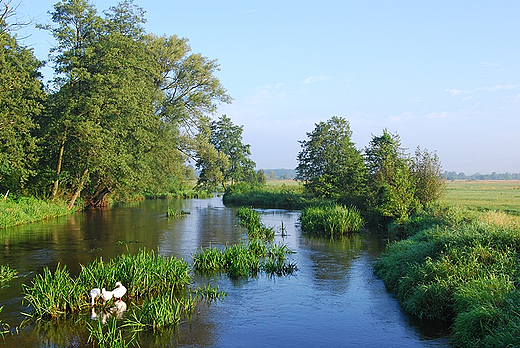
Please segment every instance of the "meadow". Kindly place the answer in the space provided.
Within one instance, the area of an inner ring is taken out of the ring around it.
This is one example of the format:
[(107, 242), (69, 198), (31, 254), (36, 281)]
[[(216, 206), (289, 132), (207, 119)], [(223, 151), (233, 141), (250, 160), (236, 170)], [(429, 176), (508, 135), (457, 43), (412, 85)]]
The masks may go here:
[(455, 181), (447, 181), (446, 192), (444, 200), (451, 204), (462, 206), (478, 211), (491, 210), (501, 211), (515, 215), (520, 216), (520, 181), (516, 180), (479, 180), (473, 181), (457, 180)]

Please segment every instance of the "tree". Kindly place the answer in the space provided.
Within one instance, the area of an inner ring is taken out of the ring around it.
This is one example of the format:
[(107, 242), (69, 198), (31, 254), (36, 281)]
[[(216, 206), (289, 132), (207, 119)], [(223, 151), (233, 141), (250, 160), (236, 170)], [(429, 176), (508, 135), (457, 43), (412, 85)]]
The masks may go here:
[(229, 161), (229, 166), (224, 174), (224, 181), (231, 181), (231, 183), (250, 180), (257, 181), (254, 170), (256, 164), (249, 157), (251, 154), (249, 144), (243, 144), (242, 139), (243, 126), (234, 125), (231, 120), (226, 115), (222, 115), (218, 120), (211, 123), (211, 142), (217, 151), (227, 156)]
[(52, 15), (55, 27), (48, 27), (59, 43), (53, 48), (55, 68), (58, 75), (56, 81), (57, 91), (51, 96), (49, 112), (44, 122), (49, 140), (48, 145), (55, 160), (55, 179), (51, 195), (56, 195), (60, 186), (63, 195), (71, 197), (71, 206), (82, 191), (88, 205), (106, 205), (108, 195), (125, 197), (138, 193), (162, 190), (172, 186), (172, 181), (185, 179), (187, 157), (193, 151), (194, 135), (207, 114), (214, 111), (217, 103), (231, 101), (218, 79), (212, 75), (219, 68), (217, 63), (197, 54), (191, 54), (186, 40), (175, 37), (158, 37), (152, 34), (146, 34), (142, 26), (144, 11), (129, 0), (109, 9), (103, 19), (86, 0), (66, 0), (55, 5)]
[(45, 96), (42, 87), (38, 70), (43, 64), (34, 57), (33, 51), (18, 44), (15, 35), (10, 31), (17, 28), (18, 24), (13, 25), (7, 22), (8, 18), (13, 15), (15, 8), (10, 7), (10, 2), (4, 2), (0, 0), (1, 9), (0, 16), (0, 162), (0, 191), (22, 189), (29, 179), (34, 176), (38, 157), (37, 139), (34, 133), (37, 128), (34, 118), (42, 112)]
[(442, 169), (440, 161), (436, 152), (430, 153), (427, 149), (421, 150), (419, 146), (415, 150), (415, 156), (411, 158), (411, 173), (415, 183), (415, 195), (418, 200), (423, 206), (428, 203), (436, 200), (441, 197), (445, 190), (446, 184), (442, 174)]
[(401, 146), (400, 138), (398, 134), (393, 134), (384, 129), (382, 136), (373, 136), (368, 146), (365, 150), (365, 158), (369, 174), (370, 205), (372, 209), (379, 213), (381, 216), (400, 219), (406, 219), (416, 206), (415, 190), (414, 181), (409, 166), (409, 160)]
[(353, 201), (359, 199), (364, 193), (366, 189), (366, 170), (361, 153), (355, 147), (351, 139), (352, 133), (349, 122), (343, 118), (334, 116), (326, 122), (317, 123), (314, 130), (307, 134), (309, 140), (300, 141), (302, 149), (298, 154), (297, 179), (303, 180), (307, 190), (318, 197), (341, 198)]
[(218, 185), (222, 185), (226, 189), (225, 173), (229, 167), (229, 160), (227, 155), (222, 152), (219, 152), (211, 142), (212, 135), (210, 126), (207, 124), (201, 126), (201, 130), (196, 137), (196, 153), (197, 159), (196, 164), (196, 168), (200, 169), (200, 172), (197, 184), (198, 187), (205, 189), (209, 191), (214, 191)]

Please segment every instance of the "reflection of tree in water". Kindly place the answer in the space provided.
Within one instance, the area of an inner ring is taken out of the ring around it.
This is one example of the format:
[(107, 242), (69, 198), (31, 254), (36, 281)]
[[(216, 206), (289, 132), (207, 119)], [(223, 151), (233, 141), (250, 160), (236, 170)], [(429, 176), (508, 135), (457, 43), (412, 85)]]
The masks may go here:
[(344, 292), (348, 286), (349, 273), (353, 260), (361, 254), (364, 248), (364, 240), (358, 233), (344, 236), (337, 236), (333, 238), (318, 236), (306, 236), (301, 240), (302, 245), (307, 247), (310, 251), (310, 260), (312, 261), (311, 270), (313, 281), (319, 290), (335, 292)]

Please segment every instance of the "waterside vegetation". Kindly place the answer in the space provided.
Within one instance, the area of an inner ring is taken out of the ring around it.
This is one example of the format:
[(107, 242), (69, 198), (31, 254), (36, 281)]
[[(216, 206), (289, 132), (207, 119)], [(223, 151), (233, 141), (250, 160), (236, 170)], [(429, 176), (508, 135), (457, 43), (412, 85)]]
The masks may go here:
[(385, 252), (375, 266), (376, 273), (385, 283), (388, 290), (396, 295), (404, 310), (420, 318), (431, 318), (444, 320), (452, 323), (451, 337), (454, 344), (460, 347), (495, 347), (518, 346), (520, 334), (520, 289), (518, 285), (520, 278), (520, 226), (515, 218), (502, 212), (491, 211), (479, 212), (446, 204), (437, 204), (411, 217), (407, 222), (396, 225), (390, 230), (394, 235), (408, 238), (390, 244)]

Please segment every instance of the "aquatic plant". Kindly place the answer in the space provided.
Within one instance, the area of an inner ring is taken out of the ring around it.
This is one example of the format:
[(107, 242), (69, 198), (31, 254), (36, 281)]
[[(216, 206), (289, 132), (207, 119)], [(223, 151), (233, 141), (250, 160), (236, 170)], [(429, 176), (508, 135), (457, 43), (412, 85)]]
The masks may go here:
[(43, 274), (37, 275), (30, 286), (24, 285), (24, 299), (33, 309), (31, 316), (36, 318), (49, 317), (56, 317), (70, 313), (74, 313), (89, 305), (88, 291), (94, 287), (113, 289), (117, 281), (122, 282), (128, 289), (127, 296), (138, 298), (148, 296), (154, 296), (168, 289), (178, 290), (185, 287), (191, 283), (192, 276), (190, 272), (189, 264), (183, 260), (158, 256), (152, 251), (140, 250), (136, 255), (123, 254), (105, 263), (101, 258), (85, 266), (81, 265), (81, 271), (76, 279), (72, 278), (66, 268), (59, 265), (54, 273), (45, 267)]
[(185, 217), (185, 216), (190, 214), (190, 212), (182, 210), (179, 210), (168, 208), (166, 214), (168, 218), (180, 218)]
[[(5, 334), (9, 333), (9, 325), (7, 323), (0, 319), (0, 336), (4, 337)], [(2, 312), (3, 308), (3, 306), (1, 306), (0, 309), (0, 313)]]
[(260, 214), (256, 211), (249, 207), (241, 207), (237, 209), (236, 216), (239, 218), (240, 224), (248, 230), (248, 236), (251, 240), (258, 239), (269, 241), (274, 240), (274, 228), (263, 225), (260, 218)]
[(51, 317), (55, 318), (66, 313), (78, 311), (85, 303), (86, 290), (80, 286), (76, 286), (76, 282), (71, 277), (65, 265), (61, 267), (59, 264), (53, 274), (48, 267), (44, 267), (43, 274), (38, 274), (32, 282), (32, 286), (23, 285), (24, 296), (23, 301), (31, 306), (33, 310), (30, 316), (38, 318)]
[(197, 287), (193, 292), (195, 295), (208, 300), (211, 301), (215, 301), (218, 299), (222, 300), (228, 294), (225, 292), (220, 290), (219, 286), (214, 287), (210, 284), (209, 283), (205, 285)]
[(96, 320), (92, 322), (86, 322), (87, 327), (89, 332), (88, 342), (92, 342), (94, 344), (98, 347), (103, 348), (123, 348), (132, 347), (136, 337), (134, 335), (127, 341), (124, 339), (122, 330), (118, 327), (116, 319), (110, 319), (105, 326), (101, 320)]
[(364, 225), (364, 221), (359, 210), (357, 208), (353, 207), (348, 208), (340, 205), (328, 205), (324, 206), (315, 206), (306, 208), (301, 212), (300, 219), (302, 231), (315, 233), (334, 234), (345, 234), (351, 232), (357, 232)]
[(9, 265), (0, 265), (0, 283), (7, 282), (11, 280), (16, 277), (17, 277), (17, 273), (15, 269), (10, 268)]
[(193, 255), (193, 265), (194, 269), (203, 272), (212, 271), (226, 271), (227, 268), (226, 263), (226, 259), (224, 258), (224, 254), (217, 246), (204, 249), (202, 246), (200, 252)]

